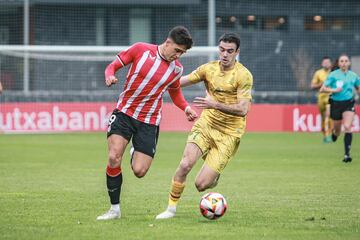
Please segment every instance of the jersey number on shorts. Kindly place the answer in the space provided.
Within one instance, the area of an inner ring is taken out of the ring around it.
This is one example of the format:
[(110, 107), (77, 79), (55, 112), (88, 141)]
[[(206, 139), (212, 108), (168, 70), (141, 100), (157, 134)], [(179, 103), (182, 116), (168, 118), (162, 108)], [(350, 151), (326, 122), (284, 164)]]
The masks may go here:
[(116, 115), (114, 114), (110, 116), (109, 121), (108, 127), (108, 131), (109, 133), (111, 129), (111, 125), (116, 119)]
[(201, 132), (194, 132), (192, 135), (192, 139), (195, 140), (196, 138), (200, 133)]

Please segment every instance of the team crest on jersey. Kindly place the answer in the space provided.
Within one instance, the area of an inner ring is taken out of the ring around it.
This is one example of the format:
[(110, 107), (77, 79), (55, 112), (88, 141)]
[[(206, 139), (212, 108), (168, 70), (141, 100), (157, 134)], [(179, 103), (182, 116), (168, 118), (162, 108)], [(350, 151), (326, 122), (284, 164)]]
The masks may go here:
[(233, 75), (228, 81), (229, 84), (233, 85), (235, 81), (235, 79)]
[(152, 56), (150, 52), (149, 54), (149, 58), (153, 61), (155, 61), (155, 56)]
[(177, 66), (175, 68), (175, 73), (180, 73), (181, 69), (181, 67)]

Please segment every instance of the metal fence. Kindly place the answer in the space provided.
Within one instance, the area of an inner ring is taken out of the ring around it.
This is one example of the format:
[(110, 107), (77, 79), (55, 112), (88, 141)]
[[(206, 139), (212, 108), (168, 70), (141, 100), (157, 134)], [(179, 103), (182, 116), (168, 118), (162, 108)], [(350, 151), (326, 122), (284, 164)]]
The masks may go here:
[[(312, 75), (319, 66), (322, 57), (326, 55), (334, 59), (341, 53), (347, 53), (352, 57), (353, 69), (358, 72), (360, 64), (360, 2), (353, 0), (336, 1), (332, 0), (297, 1), (271, 0), (236, 1), (232, 0), (181, 0), (177, 1), (147, 0), (120, 1), (106, 0), (100, 2), (91, 0), (1, 0), (0, 8), (0, 80), (4, 86), (5, 91), (0, 97), (1, 102), (42, 101), (103, 101), (116, 96), (103, 87), (103, 71), (106, 65), (115, 56), (116, 52), (94, 52), (83, 54), (64, 52), (41, 52), (15, 51), (5, 48), (10, 45), (86, 46), (126, 46), (138, 41), (142, 41), (160, 44), (164, 39), (168, 30), (177, 25), (185, 25), (192, 33), (196, 46), (214, 46), (218, 37), (225, 32), (237, 32), (241, 37), (241, 46), (240, 61), (254, 74), (254, 90), (255, 102), (295, 102), (302, 103), (315, 101), (315, 93), (308, 90)], [(211, 58), (201, 54), (183, 59), (186, 74)], [(184, 91), (188, 98), (202, 93), (203, 89), (196, 88)], [(213, 57), (214, 53), (208, 52)]]

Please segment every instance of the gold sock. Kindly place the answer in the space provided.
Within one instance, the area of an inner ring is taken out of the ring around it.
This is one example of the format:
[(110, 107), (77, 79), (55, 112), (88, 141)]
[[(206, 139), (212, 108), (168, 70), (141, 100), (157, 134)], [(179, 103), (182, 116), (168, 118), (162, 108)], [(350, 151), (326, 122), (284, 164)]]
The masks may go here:
[(170, 189), (169, 196), (169, 206), (175, 206), (177, 205), (183, 191), (185, 187), (185, 183), (175, 182), (177, 181), (172, 180), (171, 191)]

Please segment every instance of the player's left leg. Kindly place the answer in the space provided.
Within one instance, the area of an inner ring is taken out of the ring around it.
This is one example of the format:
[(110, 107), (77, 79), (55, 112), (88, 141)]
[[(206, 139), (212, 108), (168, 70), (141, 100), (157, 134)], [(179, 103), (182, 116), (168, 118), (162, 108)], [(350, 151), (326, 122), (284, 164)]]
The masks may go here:
[(145, 176), (150, 167), (152, 163), (153, 158), (150, 156), (141, 152), (135, 151), (134, 150), (134, 154), (132, 156), (132, 161), (131, 166), (135, 176), (139, 178), (141, 178)]
[(345, 111), (343, 114), (343, 124), (345, 133), (344, 138), (344, 143), (345, 155), (343, 161), (343, 162), (347, 163), (352, 161), (352, 159), (350, 156), (350, 152), (352, 141), (352, 132), (351, 130), (353, 121), (355, 114), (353, 111)]
[(217, 184), (220, 174), (226, 166), (236, 152), (240, 143), (240, 138), (228, 135), (220, 132), (214, 129), (212, 132), (213, 141), (213, 145), (206, 155), (205, 162), (203, 166), (199, 172), (196, 178), (195, 185), (197, 189), (201, 192), (207, 189), (215, 187)]
[(217, 181), (220, 175), (220, 173), (214, 170), (210, 167), (208, 165), (204, 164), (198, 174), (196, 178), (195, 185), (199, 192), (205, 191), (207, 189), (215, 187), (217, 185)]
[(133, 136), (132, 142), (134, 150), (131, 154), (131, 166), (135, 176), (141, 178), (145, 176), (151, 165), (154, 156), (156, 151), (156, 147), (158, 139), (159, 133), (159, 127), (157, 126), (147, 124), (143, 123), (137, 123), (137, 132)]

